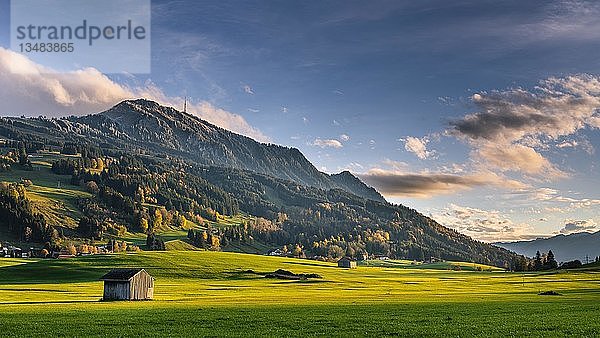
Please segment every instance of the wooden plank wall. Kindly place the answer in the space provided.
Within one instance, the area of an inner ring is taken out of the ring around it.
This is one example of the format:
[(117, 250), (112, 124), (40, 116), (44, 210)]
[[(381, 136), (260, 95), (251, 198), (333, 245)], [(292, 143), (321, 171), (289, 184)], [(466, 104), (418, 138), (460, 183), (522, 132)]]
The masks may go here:
[(136, 275), (131, 279), (130, 290), (130, 299), (135, 300), (153, 299), (153, 292), (154, 282), (152, 277), (146, 272), (142, 271)]
[(130, 299), (130, 291), (129, 282), (116, 282), (106, 281), (104, 284), (104, 300), (126, 300)]

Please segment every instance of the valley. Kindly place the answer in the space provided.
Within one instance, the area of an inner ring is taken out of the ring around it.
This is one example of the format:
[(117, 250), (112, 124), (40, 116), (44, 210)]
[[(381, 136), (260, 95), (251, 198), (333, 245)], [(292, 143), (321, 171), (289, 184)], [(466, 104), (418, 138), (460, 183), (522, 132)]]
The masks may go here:
[[(163, 242), (175, 241), (170, 246), (244, 252), (263, 254), (279, 248), (284, 256), (309, 257), (316, 260), (335, 261), (344, 256), (354, 258), (387, 256), (394, 259), (468, 261), (511, 269), (522, 266), (523, 258), (506, 250), (477, 241), (446, 227), (406, 206), (387, 202), (378, 192), (347, 171), (331, 175), (319, 171), (296, 149), (261, 143), (215, 126), (194, 116), (148, 100), (126, 100), (101, 113), (57, 119), (39, 118), (0, 118), (0, 135), (3, 139), (3, 170), (0, 174), (0, 181), (12, 183), (3, 189), (7, 205), (21, 205), (25, 210), (17, 213), (9, 206), (5, 212), (12, 215), (8, 227), (6, 240), (44, 245), (48, 252), (75, 251), (80, 243), (109, 243), (111, 252), (116, 240), (120, 247), (134, 250), (161, 250), (167, 247)], [(29, 220), (21, 220), (19, 215), (28, 215)]]

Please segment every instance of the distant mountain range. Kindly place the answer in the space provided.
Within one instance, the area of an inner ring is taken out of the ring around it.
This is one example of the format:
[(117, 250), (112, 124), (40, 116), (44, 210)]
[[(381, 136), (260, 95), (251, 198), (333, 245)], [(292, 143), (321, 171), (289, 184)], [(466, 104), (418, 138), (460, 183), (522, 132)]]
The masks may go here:
[(530, 241), (504, 242), (494, 243), (494, 245), (504, 248), (529, 257), (534, 257), (537, 251), (544, 252), (552, 250), (558, 262), (562, 262), (574, 260), (579, 260), (585, 263), (586, 255), (592, 260), (596, 257), (600, 255), (600, 232), (592, 233), (585, 232), (566, 235), (561, 234), (550, 238), (540, 238)]

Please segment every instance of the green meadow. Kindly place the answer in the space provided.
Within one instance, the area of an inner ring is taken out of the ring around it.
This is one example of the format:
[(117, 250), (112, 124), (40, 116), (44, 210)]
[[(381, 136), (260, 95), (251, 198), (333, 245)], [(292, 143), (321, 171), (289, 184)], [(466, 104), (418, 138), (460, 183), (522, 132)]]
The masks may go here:
[(31, 201), (35, 210), (43, 215), (49, 224), (58, 228), (67, 229), (71, 229), (77, 226), (78, 220), (83, 216), (77, 205), (78, 198), (92, 198), (91, 194), (87, 192), (81, 187), (70, 184), (71, 176), (67, 175), (57, 175), (52, 172), (46, 162), (41, 162), (37, 161), (33, 161), (33, 170), (29, 170), (15, 169), (0, 173), (0, 182), (21, 182), (24, 180), (31, 180), (31, 185), (27, 187), (27, 196)]
[[(64, 260), (0, 260), (0, 331), (3, 337), (68, 336), (409, 336), (537, 336), (599, 336), (600, 329), (600, 271), (594, 270), (542, 273), (510, 273), (498, 271), (458, 271), (402, 267), (360, 266), (354, 270), (339, 269), (335, 264), (305, 260), (222, 252), (194, 251), (171, 251), (91, 256)], [(139, 302), (101, 302), (102, 284), (98, 278), (114, 267), (143, 267), (156, 278), (154, 300)], [(260, 274), (282, 268), (297, 273), (317, 273), (323, 278), (298, 281), (267, 279)], [(558, 291), (561, 296), (539, 296), (540, 291)]]
[[(83, 215), (76, 202), (81, 198), (92, 198), (93, 196), (82, 187), (71, 184), (71, 175), (56, 175), (51, 171), (49, 162), (70, 156), (52, 153), (42, 153), (33, 160), (33, 170), (26, 170), (14, 168), (9, 171), (0, 172), (0, 182), (18, 183), (28, 180), (32, 183), (26, 187), (27, 195), (35, 210), (43, 215), (48, 223), (68, 235), (78, 236), (74, 231)], [(158, 229), (157, 234), (166, 242), (168, 250), (194, 250), (194, 247), (186, 243), (189, 229), (204, 230), (208, 227), (219, 228), (237, 225), (252, 219), (252, 217), (245, 215), (226, 216), (220, 215), (217, 222), (206, 220), (204, 225), (201, 226), (187, 219), (185, 227), (174, 229), (170, 228)], [(252, 245), (233, 245), (224, 250), (231, 251), (264, 254), (273, 248), (256, 243)], [(122, 236), (108, 236), (109, 238), (127, 242), (137, 246), (144, 247), (146, 242), (146, 234), (140, 233), (127, 233)], [(18, 246), (27, 247), (30, 243), (22, 243), (11, 234), (4, 233), (0, 228), (0, 240), (4, 240)], [(74, 238), (73, 243), (78, 244), (80, 240)]]

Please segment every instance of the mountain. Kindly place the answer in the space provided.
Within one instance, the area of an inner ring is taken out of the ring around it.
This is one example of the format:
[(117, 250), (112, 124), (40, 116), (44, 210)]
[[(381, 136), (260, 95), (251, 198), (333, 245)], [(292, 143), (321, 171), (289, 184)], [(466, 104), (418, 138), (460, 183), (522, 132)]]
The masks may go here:
[(555, 255), (557, 261), (564, 262), (574, 260), (579, 260), (585, 263), (586, 255), (591, 260), (600, 255), (600, 232), (592, 233), (585, 232), (566, 235), (562, 234), (548, 238), (540, 238), (529, 241), (507, 242), (494, 243), (494, 245), (504, 248), (529, 257), (534, 257), (537, 251), (543, 253), (552, 250)]
[(359, 196), (376, 201), (385, 201), (381, 195), (373, 188), (367, 185), (358, 178), (352, 174), (348, 171), (343, 171), (338, 174), (334, 174), (329, 176), (332, 181), (339, 187), (358, 196)]
[[(70, 175), (70, 183), (91, 192), (90, 197), (71, 201), (71, 207), (77, 209), (73, 215), (82, 215), (69, 227), (37, 215), (40, 206), (29, 203), (22, 186), (5, 185), (0, 192), (0, 215), (10, 217), (7, 225), (0, 216), (0, 227), (5, 226), (22, 240), (51, 241), (67, 236), (101, 240), (123, 231), (152, 233), (180, 227), (187, 219), (204, 226), (202, 231), (208, 231), (212, 242), (229, 249), (286, 247), (310, 256), (335, 258), (343, 256), (360, 257), (365, 253), (384, 256), (422, 260), (433, 258), (476, 262), (501, 266), (514, 266), (519, 257), (507, 250), (477, 241), (446, 227), (406, 206), (390, 204), (374, 189), (366, 185), (348, 171), (332, 175), (320, 172), (296, 149), (261, 143), (215, 126), (194, 116), (145, 100), (125, 101), (106, 111), (91, 115), (58, 119), (36, 118), (0, 118), (0, 139), (4, 139), (4, 167), (14, 168), (22, 179), (30, 178), (36, 184), (49, 168), (31, 167), (26, 154), (47, 159), (37, 163), (48, 163), (54, 175)], [(206, 248), (207, 238), (190, 232), (189, 241)], [(236, 220), (214, 228), (205, 221), (219, 223), (224, 215)], [(14, 210), (15, 206), (22, 206), (22, 210)]]
[(337, 175), (330, 176), (317, 170), (298, 149), (271, 144), (260, 143), (248, 137), (237, 134), (211, 124), (197, 117), (148, 100), (139, 99), (124, 101), (104, 112), (80, 117), (47, 120), (37, 119), (7, 119), (14, 127), (27, 133), (33, 131), (40, 137), (53, 137), (58, 140), (85, 141), (95, 141), (100, 144), (106, 144), (119, 149), (128, 149), (134, 152), (148, 152), (184, 158), (202, 164), (248, 170), (295, 182), (299, 184), (325, 189), (340, 188), (361, 197), (378, 201), (386, 201), (377, 191), (367, 186), (357, 178), (348, 172)]

